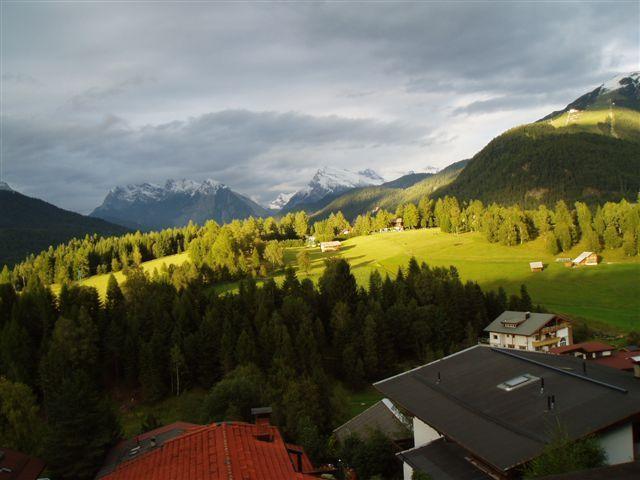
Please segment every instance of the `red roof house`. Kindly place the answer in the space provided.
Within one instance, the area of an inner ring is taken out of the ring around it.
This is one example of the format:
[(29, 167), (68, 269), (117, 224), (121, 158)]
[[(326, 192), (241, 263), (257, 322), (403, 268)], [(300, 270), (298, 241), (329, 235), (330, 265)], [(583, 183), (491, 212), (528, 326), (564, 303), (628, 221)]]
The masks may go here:
[(96, 478), (102, 480), (141, 480), (145, 479), (164, 480), (297, 480), (319, 479), (311, 473), (314, 467), (301, 447), (285, 443), (278, 429), (264, 422), (253, 424), (238, 422), (223, 422), (202, 426), (181, 423), (169, 425), (123, 443), (110, 454), (105, 465)]
[(26, 455), (20, 452), (2, 447), (0, 447), (0, 480), (36, 480), (45, 468), (45, 463), (40, 459)]

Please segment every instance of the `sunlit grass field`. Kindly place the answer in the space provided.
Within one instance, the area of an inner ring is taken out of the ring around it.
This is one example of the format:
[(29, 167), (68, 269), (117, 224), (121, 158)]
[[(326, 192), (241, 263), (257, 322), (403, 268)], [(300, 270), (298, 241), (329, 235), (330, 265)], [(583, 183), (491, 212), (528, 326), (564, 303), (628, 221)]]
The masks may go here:
[[(553, 311), (584, 319), (597, 324), (606, 324), (623, 330), (640, 329), (640, 261), (636, 258), (625, 257), (621, 251), (608, 251), (603, 254), (602, 264), (592, 267), (568, 268), (555, 261), (556, 257), (548, 254), (539, 240), (512, 247), (489, 243), (478, 232), (457, 235), (442, 233), (437, 229), (421, 229), (402, 232), (391, 232), (353, 238), (344, 242), (341, 252), (322, 254), (319, 248), (310, 249), (312, 264), (310, 273), (298, 272), (300, 278), (318, 279), (324, 268), (324, 259), (337, 255), (348, 260), (359, 283), (366, 286), (370, 273), (374, 270), (393, 276), (399, 267), (405, 267), (412, 256), (433, 266), (455, 266), (463, 280), (476, 280), (483, 288), (496, 289), (501, 286), (509, 293), (516, 293), (524, 283), (534, 301)], [(183, 253), (144, 263), (143, 268), (150, 273), (163, 264), (180, 264), (188, 260), (188, 254)], [(105, 292), (108, 275), (101, 275), (82, 280), (82, 284), (96, 287), (102, 296)], [(286, 249), (285, 264), (296, 267), (296, 255), (302, 247)], [(545, 263), (545, 271), (538, 273), (530, 272), (529, 261), (539, 261)], [(237, 287), (237, 283), (227, 283), (215, 286), (218, 292), (232, 291)], [(578, 244), (571, 252), (560, 253), (558, 257), (575, 257), (583, 250)], [(115, 277), (121, 282), (124, 276), (119, 272)], [(280, 271), (275, 280), (283, 278)]]
[[(163, 265), (169, 266), (172, 265), (180, 265), (189, 260), (189, 254), (186, 252), (168, 256), (142, 263), (141, 266), (145, 272), (152, 274), (154, 270), (160, 271)], [(106, 293), (108, 280), (111, 274), (112, 273), (95, 275), (79, 281), (78, 284), (95, 288), (103, 299)], [(125, 281), (125, 276), (122, 271), (113, 273), (119, 284)], [(56, 283), (51, 286), (54, 293), (58, 294), (60, 287)]]

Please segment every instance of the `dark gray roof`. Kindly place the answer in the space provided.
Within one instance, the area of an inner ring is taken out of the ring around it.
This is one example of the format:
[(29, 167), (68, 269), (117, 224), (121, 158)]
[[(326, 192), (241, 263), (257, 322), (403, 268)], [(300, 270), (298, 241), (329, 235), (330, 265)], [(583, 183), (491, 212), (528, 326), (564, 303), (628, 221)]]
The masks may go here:
[(469, 454), (457, 444), (442, 438), (421, 447), (398, 453), (398, 457), (407, 463), (413, 468), (419, 471), (429, 474), (433, 480), (489, 480), (492, 478), (475, 467), (469, 460)]
[[(586, 377), (582, 373), (582, 360), (575, 357), (476, 346), (435, 362), (376, 383), (375, 387), (397, 405), (405, 409), (494, 468), (505, 471), (539, 455), (554, 433), (560, 423), (571, 438), (579, 438), (603, 429), (640, 412), (640, 382), (629, 374), (596, 364), (589, 364)], [(506, 392), (497, 385), (526, 373), (545, 380), (545, 390), (541, 395), (539, 379)], [(550, 394), (555, 396), (555, 408), (547, 412), (547, 398)], [(442, 378), (438, 384), (438, 372)]]
[[(529, 336), (533, 334), (543, 327), (547, 323), (557, 316), (556, 314), (538, 313), (529, 313), (529, 318), (525, 319), (525, 315), (529, 312), (505, 311), (500, 315), (483, 330), (486, 332), (491, 332), (515, 334)], [(502, 322), (522, 322), (516, 327), (505, 327)]]
[(387, 402), (381, 400), (347, 422), (334, 430), (335, 435), (341, 442), (353, 434), (365, 439), (373, 430), (379, 430), (392, 440), (403, 440), (411, 438), (412, 435), (408, 427), (390, 408), (389, 402), (386, 398)]

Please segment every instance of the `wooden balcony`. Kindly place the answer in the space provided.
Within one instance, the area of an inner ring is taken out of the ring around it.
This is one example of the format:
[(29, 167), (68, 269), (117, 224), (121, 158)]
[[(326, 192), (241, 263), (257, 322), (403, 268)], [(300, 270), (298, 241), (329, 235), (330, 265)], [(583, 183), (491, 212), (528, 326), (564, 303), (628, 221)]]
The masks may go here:
[(535, 348), (553, 345), (557, 344), (561, 339), (560, 337), (552, 337), (543, 340), (535, 341), (532, 342), (532, 346)]

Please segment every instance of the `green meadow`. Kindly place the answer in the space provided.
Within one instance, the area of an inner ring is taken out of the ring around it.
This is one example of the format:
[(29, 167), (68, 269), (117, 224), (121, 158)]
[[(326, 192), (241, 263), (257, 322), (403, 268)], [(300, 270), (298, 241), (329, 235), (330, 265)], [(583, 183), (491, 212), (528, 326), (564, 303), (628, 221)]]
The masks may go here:
[[(324, 259), (338, 255), (348, 260), (359, 283), (366, 286), (370, 273), (374, 270), (393, 276), (399, 267), (405, 267), (412, 256), (432, 266), (456, 266), (462, 280), (475, 280), (484, 288), (495, 289), (501, 286), (509, 293), (517, 293), (521, 284), (525, 284), (533, 300), (552, 311), (587, 320), (594, 326), (605, 325), (624, 331), (640, 328), (640, 260), (624, 256), (620, 250), (603, 252), (601, 265), (590, 267), (568, 268), (546, 252), (541, 241), (537, 240), (513, 247), (489, 243), (479, 233), (451, 234), (443, 233), (436, 229), (421, 229), (403, 232), (391, 232), (352, 238), (344, 242), (340, 252), (322, 254), (319, 248), (310, 249), (312, 265), (309, 273), (299, 272), (300, 278), (308, 277), (315, 281), (324, 270)], [(180, 264), (188, 259), (188, 254), (180, 254), (142, 264), (146, 271), (151, 272), (163, 263)], [(82, 284), (96, 287), (103, 296), (109, 275), (100, 275), (83, 280)], [(295, 266), (299, 248), (289, 248), (285, 253), (285, 264)], [(544, 272), (532, 273), (529, 267), (529, 261), (542, 261), (545, 265)], [(238, 286), (235, 282), (215, 286), (218, 292), (232, 291)], [(572, 251), (561, 253), (558, 257), (576, 257), (582, 250), (579, 244)], [(123, 279), (122, 274), (116, 274), (119, 281)], [(280, 272), (276, 280), (283, 276)]]

